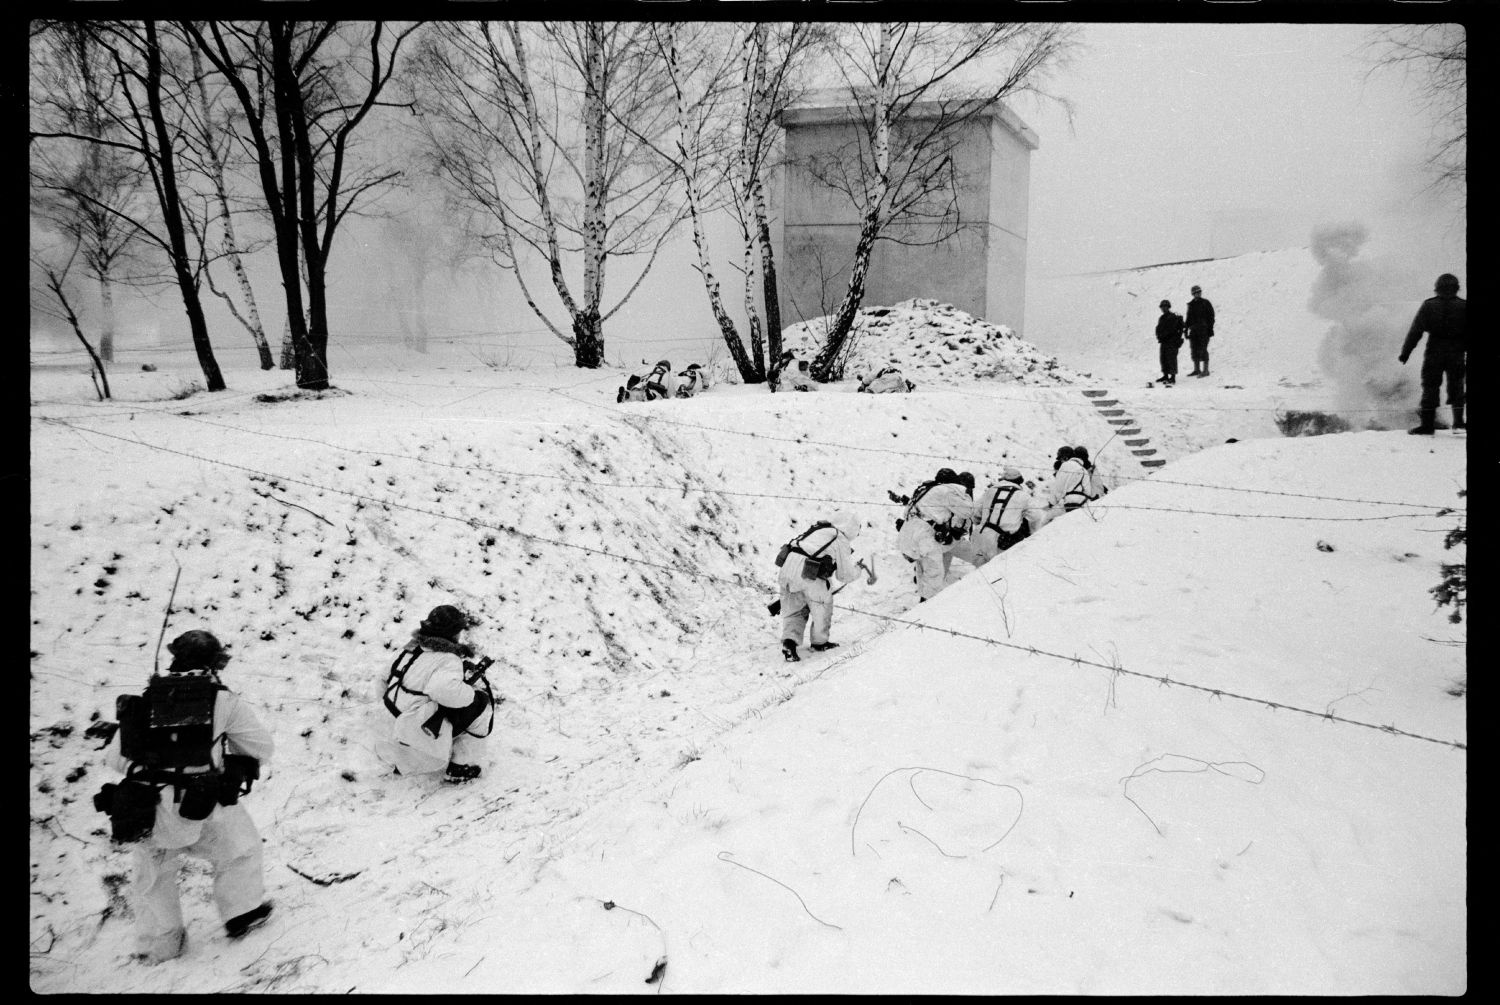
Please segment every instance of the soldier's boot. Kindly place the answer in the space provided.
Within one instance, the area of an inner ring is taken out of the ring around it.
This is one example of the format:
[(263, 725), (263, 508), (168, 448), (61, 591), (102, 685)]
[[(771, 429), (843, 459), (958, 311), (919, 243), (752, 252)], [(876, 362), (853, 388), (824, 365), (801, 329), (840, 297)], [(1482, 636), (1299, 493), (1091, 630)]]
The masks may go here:
[(1461, 429), (1466, 429), (1465, 413), (1463, 405), (1452, 405), (1453, 423), (1454, 430)]
[(1418, 435), (1433, 435), (1435, 430), (1435, 409), (1419, 409), (1419, 425), (1408, 430), (1409, 434)]

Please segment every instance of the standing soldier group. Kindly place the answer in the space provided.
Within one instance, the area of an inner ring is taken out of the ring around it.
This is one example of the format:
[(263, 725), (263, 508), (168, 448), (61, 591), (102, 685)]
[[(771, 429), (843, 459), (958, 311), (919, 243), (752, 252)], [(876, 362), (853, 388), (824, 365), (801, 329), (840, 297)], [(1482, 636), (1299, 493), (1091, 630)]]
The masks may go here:
[(1178, 371), (1177, 356), (1185, 334), (1190, 346), (1190, 353), (1194, 366), (1191, 376), (1204, 377), (1209, 375), (1208, 344), (1213, 335), (1214, 317), (1213, 304), (1201, 296), (1201, 287), (1195, 284), (1191, 289), (1192, 299), (1188, 302), (1186, 318), (1173, 312), (1171, 302), (1164, 299), (1159, 304), (1160, 316), (1157, 321), (1155, 335), (1159, 345), (1159, 358), (1161, 370), (1159, 381), (1162, 386), (1172, 386), (1176, 383)]

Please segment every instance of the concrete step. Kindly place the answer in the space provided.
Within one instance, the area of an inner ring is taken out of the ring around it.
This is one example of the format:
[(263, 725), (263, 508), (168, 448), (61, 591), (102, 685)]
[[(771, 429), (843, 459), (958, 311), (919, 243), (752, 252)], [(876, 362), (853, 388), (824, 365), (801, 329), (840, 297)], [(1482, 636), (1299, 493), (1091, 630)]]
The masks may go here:
[(1148, 456), (1153, 455), (1157, 452), (1155, 448), (1145, 448), (1143, 449), (1136, 449), (1131, 451), (1134, 456)]
[(1157, 467), (1164, 466), (1166, 462), (1165, 459), (1159, 458), (1149, 458), (1147, 459), (1142, 459), (1140, 463), (1145, 467)]
[(1111, 418), (1107, 420), (1110, 424), (1119, 425), (1129, 425), (1133, 420), (1129, 418)]
[(1117, 431), (1121, 436), (1135, 436), (1140, 434), (1142, 430), (1138, 427), (1133, 428), (1122, 428)]
[(1113, 408), (1111, 409), (1105, 409), (1101, 410), (1100, 414), (1107, 417), (1110, 416), (1119, 416), (1125, 414), (1125, 409)]
[(1084, 396), (1093, 398), (1106, 396), (1109, 392), (1106, 390), (1085, 390), (1081, 392)]
[(1095, 399), (1092, 403), (1100, 408), (1104, 407), (1118, 405), (1120, 400), (1114, 399)]
[(1123, 441), (1126, 446), (1135, 447), (1139, 447), (1144, 446), (1149, 443), (1149, 438), (1143, 438), (1127, 439)]

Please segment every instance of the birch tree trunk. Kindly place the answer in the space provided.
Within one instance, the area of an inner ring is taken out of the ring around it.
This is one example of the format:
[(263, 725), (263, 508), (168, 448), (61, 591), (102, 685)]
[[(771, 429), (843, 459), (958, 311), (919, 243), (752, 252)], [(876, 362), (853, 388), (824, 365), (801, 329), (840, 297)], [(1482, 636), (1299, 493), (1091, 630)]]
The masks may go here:
[[(699, 269), (713, 315), (720, 328), (726, 346), (745, 383), (754, 383), (763, 380), (763, 369), (757, 371), (746, 354), (735, 324), (724, 308), (720, 285), (713, 271), (700, 212), (700, 195), (697, 176), (699, 139), (702, 123), (691, 121), (679, 73), (674, 25), (668, 23), (664, 29), (667, 44), (665, 52), (668, 76), (674, 92), (676, 120), (679, 134), (677, 142), (678, 168), (683, 178), (694, 244), (697, 253)], [(754, 319), (753, 305), (747, 304), (751, 308), (749, 316)]]
[(112, 295), (112, 284), (108, 275), (100, 273), (97, 278), (100, 294), (102, 325), (99, 343), (99, 357), (106, 362), (114, 362), (114, 341), (116, 321)]
[(603, 24), (589, 21), (585, 27), (584, 67), (585, 73), (584, 123), (585, 129), (584, 169), (585, 207), (583, 222), (584, 256), (583, 308), (573, 319), (575, 362), (578, 367), (597, 368), (602, 364), (603, 346), (599, 309), (604, 281), (606, 224), (605, 131), (607, 113), (603, 59)]
[(224, 249), (241, 292), (247, 317), (243, 317), (230, 305), (236, 317), (248, 330), (257, 349), (261, 370), (271, 370), (275, 364), (272, 357), (251, 285), (242, 262), (228, 202), (223, 162), (213, 141), (209, 103), (201, 54), (197, 46), (189, 46), (201, 113), (203, 117), (204, 143), (208, 157), (210, 170), (209, 174), (215, 190), (224, 237)]
[(883, 21), (878, 29), (877, 75), (874, 99), (875, 134), (873, 144), (875, 175), (873, 187), (866, 193), (866, 205), (846, 293), (835, 315), (825, 345), (813, 362), (811, 369), (813, 378), (819, 381), (827, 381), (847, 338), (862, 299), (873, 246), (884, 224), (883, 216), (890, 185), (890, 111), (892, 98), (891, 47), (891, 25)]

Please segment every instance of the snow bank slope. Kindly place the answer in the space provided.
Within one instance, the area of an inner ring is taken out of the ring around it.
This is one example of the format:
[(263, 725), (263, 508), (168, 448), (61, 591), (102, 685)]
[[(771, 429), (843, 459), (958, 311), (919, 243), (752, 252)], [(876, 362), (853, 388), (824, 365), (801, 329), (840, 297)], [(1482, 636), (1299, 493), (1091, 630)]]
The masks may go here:
[[(74, 425), (34, 422), (30, 713), (32, 986), (40, 991), (638, 991), (663, 955), (670, 990), (1273, 990), (1450, 991), (1463, 982), (1463, 754), (1449, 748), (1252, 706), (1029, 653), (1032, 647), (1459, 740), (1464, 706), (1441, 690), (1462, 673), (1462, 649), (1423, 641), (1463, 636), (1430, 609), (1447, 517), (1316, 524), (1304, 516), (1390, 515), (1394, 508), (1195, 488), (1183, 482), (1389, 500), (1392, 469), (1405, 470), (1400, 501), (1446, 506), (1466, 476), (1460, 441), (1374, 434), (1228, 445), (1118, 488), (1096, 515), (1074, 514), (921, 610), (932, 624), (1015, 642), (1016, 650), (895, 624), (913, 607), (884, 496), (958, 460), (984, 477), (1007, 463), (1044, 468), (1057, 442), (1097, 442), (1109, 429), (1073, 389), (1040, 387), (873, 397), (834, 388), (798, 396), (731, 388), (686, 401), (615, 406), (617, 376), (475, 371), (342, 377), (354, 394), (268, 406), (230, 394), (159, 406), (40, 406)], [(249, 802), (267, 840), (267, 877), (279, 910), (265, 931), (234, 945), (220, 939), (201, 868), (185, 873), (190, 956), (154, 970), (128, 965), (127, 855), (104, 842), (88, 797), (107, 776), (89, 729), (146, 678), (175, 557), (184, 566), (174, 630), (205, 623), (235, 647), (230, 682), (263, 710), (279, 741), (277, 760)], [(382, 673), (416, 616), (454, 598), (480, 617), (479, 646), (500, 659), (501, 716), (485, 777), (464, 789), (383, 774), (367, 748)], [(856, 511), (882, 579), (841, 594), (836, 653), (789, 668), (775, 656), (768, 557), (794, 526), (839, 507)], [(1198, 760), (1166, 761), (1122, 791), (1119, 780), (1166, 753)]]

